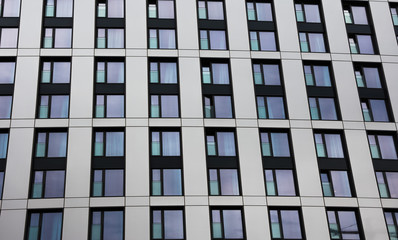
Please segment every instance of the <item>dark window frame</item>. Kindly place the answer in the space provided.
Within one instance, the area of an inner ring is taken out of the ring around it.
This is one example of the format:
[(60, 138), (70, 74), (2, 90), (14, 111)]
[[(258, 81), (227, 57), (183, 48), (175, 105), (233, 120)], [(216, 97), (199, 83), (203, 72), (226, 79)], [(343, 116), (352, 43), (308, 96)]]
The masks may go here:
[[(270, 235), (271, 239), (278, 239), (282, 240), (286, 239), (283, 236), (283, 228), (282, 226), (283, 224), (281, 216), (281, 211), (297, 211), (299, 219), (301, 235), (302, 236), (301, 240), (305, 240), (306, 238), (305, 226), (304, 225), (302, 210), (300, 207), (293, 207), (277, 206), (273, 206), (268, 208), (268, 219), (270, 226)], [(282, 238), (274, 238), (272, 237), (271, 216), (270, 211), (277, 211), (278, 215), (279, 226), (280, 228), (280, 233)]]
[[(241, 206), (211, 206), (209, 207), (210, 215), (210, 219), (211, 227), (210, 225), (211, 231), (211, 239), (214, 240), (226, 240), (231, 238), (225, 238), (224, 230), (225, 228), (223, 220), (223, 211), (226, 210), (226, 211), (231, 210), (236, 210), (240, 211), (241, 215), (242, 225), (242, 233), (243, 237), (241, 238), (235, 238), (242, 240), (247, 239), (246, 228), (245, 219), (245, 215), (244, 208)], [(221, 238), (213, 238), (213, 221), (212, 212), (213, 210), (220, 211), (220, 215), (221, 231), (223, 237)]]
[(124, 208), (116, 207), (105, 207), (99, 208), (95, 207), (97, 208), (90, 208), (89, 214), (89, 222), (88, 239), (91, 239), (92, 235), (93, 215), (94, 212), (100, 212), (101, 214), (101, 239), (103, 239), (103, 235), (104, 229), (103, 225), (104, 223), (104, 212), (113, 212), (118, 211), (122, 212), (123, 216), (123, 223), (122, 227), (123, 227), (122, 239), (124, 239), (126, 230), (125, 231), (126, 221), (126, 214)]
[[(168, 206), (162, 207), (152, 206), (154, 207), (150, 207), (150, 239), (152, 240), (156, 239), (165, 240), (169, 238), (165, 238), (165, 233), (164, 235), (165, 226), (164, 228), (165, 223), (164, 218), (164, 211), (182, 211), (183, 223), (183, 231), (184, 231), (183, 235), (184, 235), (182, 239), (181, 237), (181, 240), (185, 240), (187, 238), (186, 229), (186, 218), (185, 209), (182, 205), (182, 207), (175, 206), (175, 207)], [(153, 226), (154, 222), (153, 212), (156, 211), (161, 211), (162, 223), (162, 238), (154, 238), (153, 233)]]
[(329, 235), (330, 237), (330, 226), (329, 219), (327, 215), (328, 212), (330, 211), (334, 212), (336, 218), (336, 222), (337, 226), (339, 229), (339, 236), (341, 236), (341, 230), (340, 221), (338, 215), (339, 212), (354, 212), (358, 230), (358, 234), (360, 238), (360, 239), (364, 240), (365, 238), (362, 224), (360, 212), (358, 209), (354, 208), (348, 208), (330, 207), (326, 207), (325, 212), (326, 210), (326, 219), (327, 217)]
[[(61, 207), (61, 209), (53, 209), (47, 208), (49, 209), (36, 209), (28, 210), (26, 214), (25, 225), (25, 227), (24, 240), (29, 240), (29, 236), (30, 220), (32, 214), (40, 214), (39, 219), (39, 224), (38, 239), (40, 238), (41, 232), (42, 222), (43, 214), (48, 213), (61, 213), (62, 215), (62, 222), (61, 224), (63, 229), (64, 221), (64, 211)], [(59, 240), (61, 240), (63, 236), (63, 232), (61, 229), (61, 235)]]

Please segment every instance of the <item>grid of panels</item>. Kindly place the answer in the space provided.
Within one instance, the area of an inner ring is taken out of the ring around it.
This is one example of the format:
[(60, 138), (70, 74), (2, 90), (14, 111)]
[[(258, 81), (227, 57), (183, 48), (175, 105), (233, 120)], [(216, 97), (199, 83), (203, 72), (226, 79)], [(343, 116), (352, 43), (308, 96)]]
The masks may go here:
[[(313, 13), (315, 5), (308, 1), (174, 1), (156, 1), (112, 2), (124, 7), (113, 9), (110, 1), (91, 2), (75, 0), (72, 7), (67, 1), (23, 1), (19, 18), (19, 1), (5, 0), (2, 15), (5, 19), (0, 42), (1, 63), (15, 62), (15, 71), (3, 70), (7, 77), (14, 75), (14, 81), (4, 80), (0, 95), (10, 97), (0, 119), (2, 149), (0, 175), (4, 190), (1, 202), (0, 233), (7, 239), (23, 239), (50, 220), (62, 239), (106, 238), (110, 236), (106, 223), (111, 221), (122, 227), (113, 238), (138, 236), (143, 239), (255, 239), (259, 237), (322, 239), (341, 237), (388, 239), (396, 233), (396, 177), (397, 114), (398, 98), (392, 89), (398, 89), (395, 79), (398, 51), (395, 32), (394, 1), (323, 1), (318, 5), (319, 15)], [(18, 48), (9, 45), (16, 33), (3, 30), (19, 25)], [(291, 231), (286, 230), (288, 218), (293, 223)], [(356, 230), (345, 228), (357, 224)]]

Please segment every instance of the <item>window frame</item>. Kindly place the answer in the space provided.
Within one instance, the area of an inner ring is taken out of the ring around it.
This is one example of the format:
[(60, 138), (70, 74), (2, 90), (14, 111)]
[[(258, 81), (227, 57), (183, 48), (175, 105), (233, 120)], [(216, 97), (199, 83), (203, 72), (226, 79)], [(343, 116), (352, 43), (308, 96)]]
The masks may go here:
[(89, 214), (89, 225), (88, 236), (90, 240), (91, 238), (93, 233), (92, 230), (94, 224), (93, 223), (93, 213), (96, 212), (100, 212), (101, 216), (101, 234), (100, 239), (103, 239), (104, 229), (104, 213), (107, 212), (121, 212), (123, 215), (123, 220), (122, 229), (123, 227), (122, 239), (125, 239), (125, 235), (126, 229), (125, 231), (126, 219), (126, 214), (123, 208), (117, 208), (119, 207), (113, 208), (108, 207), (106, 208), (90, 208)]
[[(42, 36), (43, 36), (42, 39), (41, 48), (46, 49), (72, 49), (73, 47), (73, 27), (53, 27), (43, 26), (42, 31), (43, 31)], [(55, 31), (59, 29), (71, 30), (70, 31), (70, 39), (67, 41), (70, 41), (70, 46), (68, 47), (55, 47), (55, 43), (57, 35)], [(50, 47), (46, 47), (46, 32), (47, 30), (51, 30), (52, 31), (51, 38), (51, 45)]]
[[(270, 230), (270, 236), (272, 240), (276, 239), (280, 240), (289, 239), (291, 238), (284, 238), (283, 229), (283, 224), (281, 216), (281, 211), (296, 211), (298, 215), (298, 219), (300, 224), (301, 240), (307, 239), (306, 238), (306, 234), (305, 229), (302, 212), (301, 208), (289, 207), (269, 207), (268, 210), (268, 218)], [(279, 229), (281, 238), (274, 238), (273, 235), (272, 230), (271, 211), (277, 211), (278, 217)]]
[[(159, 4), (159, 0), (148, 0), (147, 3), (147, 17), (148, 19), (165, 20), (176, 20), (176, 5), (174, 0), (170, 0), (168, 1), (173, 2), (173, 13), (174, 17), (172, 18), (160, 18), (159, 15), (159, 9), (160, 11)], [(156, 17), (150, 17), (150, 5), (153, 4), (156, 6)]]
[[(227, 16), (226, 15), (225, 1), (223, 0), (198, 0), (196, 5), (197, 11), (196, 11), (198, 18), (199, 21), (205, 20), (206, 21), (226, 21)], [(208, 8), (209, 10), (208, 2), (221, 2), (223, 6), (223, 19), (209, 19), (209, 13)], [(199, 2), (205, 2), (206, 18), (200, 18), (200, 15), (199, 10), (200, 12)]]
[(338, 214), (338, 213), (343, 212), (352, 212), (355, 214), (355, 218), (358, 231), (359, 239), (365, 239), (362, 225), (360, 212), (353, 208), (341, 208), (331, 207), (333, 208), (326, 207), (325, 212), (326, 210), (326, 216), (328, 224), (328, 228), (329, 236), (331, 236), (330, 224), (331, 224), (328, 216), (328, 212), (333, 212), (335, 216), (338, 229), (339, 237), (342, 235), (340, 223), (340, 218)]
[[(7, 161), (9, 144), (10, 134), (8, 129), (0, 129), (0, 135), (5, 134), (7, 134), (7, 145), (5, 148), (5, 156), (4, 158), (0, 158), (0, 173), (4, 173), (3, 174), (2, 178), (0, 178), (0, 201), (3, 197), (4, 191), (4, 183), (6, 171), (6, 167)], [(1, 145), (0, 147), (1, 149)]]
[[(275, 22), (275, 14), (274, 10), (273, 1), (271, 0), (246, 0), (246, 6), (245, 4), (246, 9), (247, 21), (250, 22)], [(257, 5), (257, 3), (261, 3), (270, 4), (271, 14), (272, 14), (271, 17), (272, 20), (270, 21), (266, 21), (258, 20)], [(249, 13), (248, 5), (249, 3), (253, 3), (253, 7), (254, 11), (255, 20), (251, 20), (250, 21), (248, 11)]]
[(48, 1), (50, 0), (46, 0), (43, 5), (43, 14), (44, 18), (53, 18), (51, 19), (58, 18), (73, 18), (74, 14), (74, 9), (75, 5), (74, 1), (76, 0), (71, 0), (72, 4), (72, 16), (68, 17), (60, 17), (56, 16), (57, 10), (58, 0), (53, 0), (54, 2), (54, 6), (53, 4), (54, 10), (54, 16), (48, 16), (46, 15), (47, 11)]
[(63, 232), (62, 230), (64, 226), (64, 211), (61, 207), (61, 209), (36, 209), (28, 210), (26, 214), (25, 225), (25, 229), (24, 238), (25, 240), (29, 240), (29, 232), (31, 221), (31, 215), (34, 214), (40, 214), (39, 217), (39, 221), (38, 228), (39, 226), (38, 233), (38, 240), (41, 235), (42, 222), (43, 214), (50, 213), (61, 213), (62, 220), (61, 221), (61, 225), (60, 238), (57, 240), (61, 240), (63, 237)]
[(395, 228), (396, 234), (398, 231), (398, 211), (397, 209), (393, 209), (387, 208), (389, 209), (384, 208), (383, 211), (384, 218), (388, 234), (389, 234), (389, 238), (392, 239), (393, 235), (392, 237), (389, 230), (389, 223), (388, 225), (386, 214), (389, 213), (392, 215), (393, 224)]
[[(165, 233), (165, 220), (164, 211), (181, 211), (182, 213), (182, 219), (183, 223), (182, 227), (183, 233), (183, 238), (176, 238), (178, 239), (185, 240), (186, 238), (186, 222), (185, 211), (184, 207), (172, 207), (166, 206), (168, 207), (150, 207), (150, 238), (151, 240), (158, 239), (164, 240), (169, 239), (175, 239), (171, 238), (166, 238)], [(161, 223), (162, 237), (160, 238), (154, 238), (154, 216), (153, 216), (155, 211), (160, 211), (162, 220)]]
[[(211, 239), (214, 240), (221, 240), (234, 239), (238, 239), (243, 240), (247, 238), (246, 231), (245, 217), (244, 208), (237, 206), (210, 206), (209, 210), (210, 212), (210, 221)], [(242, 238), (225, 238), (225, 227), (223, 219), (224, 219), (224, 211), (240, 211), (241, 216), (242, 232)], [(213, 216), (212, 212), (214, 211), (220, 211), (220, 215), (221, 233), (222, 237), (220, 238), (216, 238), (214, 237)]]

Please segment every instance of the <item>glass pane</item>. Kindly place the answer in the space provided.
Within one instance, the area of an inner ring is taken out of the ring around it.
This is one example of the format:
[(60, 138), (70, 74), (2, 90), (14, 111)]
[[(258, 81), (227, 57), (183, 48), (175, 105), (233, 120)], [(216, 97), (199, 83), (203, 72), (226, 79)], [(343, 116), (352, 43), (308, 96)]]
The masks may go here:
[(63, 133), (62, 132), (58, 133), (49, 133), (48, 153), (48, 157), (66, 157), (67, 139), (67, 133)]
[(20, 0), (5, 0), (4, 3), (3, 17), (17, 17), (19, 16), (20, 6)]
[(331, 186), (328, 175), (327, 173), (321, 173), (321, 181), (322, 185), (323, 193), (325, 197), (329, 197), (333, 196)]
[(370, 67), (364, 67), (363, 70), (365, 77), (366, 83), (366, 87), (369, 88), (382, 88), (381, 84), (380, 79), (378, 68)]
[(95, 170), (94, 173), (93, 191), (93, 196), (103, 196), (103, 170)]
[(276, 179), (277, 183), (278, 195), (281, 196), (294, 196), (296, 195), (295, 190), (295, 186), (294, 181), (293, 174), (292, 170), (275, 170)]
[(108, 29), (107, 48), (124, 48), (124, 29)]
[(101, 132), (96, 132), (95, 139), (95, 152), (94, 156), (103, 156), (103, 133)]
[(326, 52), (325, 45), (324, 41), (323, 34), (313, 33), (308, 33), (308, 37), (309, 39), (311, 52)]
[(55, 37), (54, 48), (71, 48), (72, 34), (72, 29), (66, 29), (68, 28), (62, 29), (59, 28), (55, 29)]
[(299, 33), (300, 45), (302, 53), (303, 52), (308, 52), (309, 50), (308, 42), (307, 39), (307, 35), (304, 33)]
[(159, 132), (152, 132), (152, 145), (151, 143), (152, 155), (155, 156), (159, 156), (160, 154), (160, 136)]
[(285, 119), (285, 114), (283, 98), (281, 97), (269, 97), (267, 98), (267, 102), (268, 114), (270, 119)]
[(208, 15), (208, 19), (211, 20), (224, 20), (223, 3), (224, 2), (218, 1), (208, 1), (207, 3)]
[(273, 21), (272, 14), (271, 4), (269, 3), (256, 3), (257, 17), (257, 21)]
[(54, 69), (53, 76), (53, 83), (69, 83), (70, 81), (70, 62), (54, 62), (53, 65)]
[(40, 198), (42, 197), (43, 189), (43, 180), (44, 174), (43, 176), (43, 171), (35, 171), (34, 174), (34, 180), (33, 185), (32, 198)]
[(164, 84), (176, 84), (177, 82), (177, 64), (175, 63), (162, 62), (161, 64), (160, 62), (160, 82)]
[(388, 186), (390, 193), (390, 197), (393, 198), (398, 198), (398, 172), (386, 172), (386, 175)]
[(262, 152), (263, 156), (271, 156), (271, 151), (268, 133), (261, 133), (261, 142)]
[(289, 239), (301, 239), (302, 237), (300, 223), (298, 212), (299, 211), (293, 210), (283, 210), (279, 212), (281, 212), (281, 216), (282, 226), (284, 238)]
[(264, 97), (258, 97), (256, 98), (257, 100), (258, 116), (260, 119), (264, 119), (267, 118), (267, 111), (266, 109)]
[(0, 62), (0, 84), (10, 84), (14, 83), (15, 66), (15, 62)]
[(159, 30), (159, 48), (162, 49), (174, 49), (176, 48), (175, 31), (176, 30)]
[(360, 239), (357, 224), (355, 213), (356, 212), (348, 211), (340, 211), (339, 210), (338, 215), (340, 222), (340, 227), (343, 239)]
[(161, 187), (162, 189), (161, 182), (161, 171), (158, 169), (153, 169), (152, 172), (152, 195), (155, 196), (160, 196), (161, 194)]
[(15, 48), (17, 47), (18, 37), (18, 28), (3, 28), (1, 31), (1, 35), (0, 48)]
[(239, 210), (223, 210), (223, 216), (224, 234), (226, 239), (243, 239), (243, 233), (242, 218), (241, 211)]
[(198, 1), (198, 15), (199, 19), (206, 19), (207, 17), (206, 7), (206, 3), (203, 1)]
[(181, 210), (165, 210), (164, 213), (164, 231), (165, 239), (182, 239), (184, 238), (184, 234), (183, 213)]
[(10, 118), (11, 112), (12, 100), (12, 96), (0, 96), (0, 118)]
[(108, 62), (107, 65), (107, 83), (124, 83), (124, 63), (122, 62)]
[(179, 117), (178, 100), (178, 96), (173, 96), (163, 95), (165, 96), (161, 96), (161, 116), (164, 117)]
[(221, 31), (211, 30), (213, 31), (209, 31), (210, 39), (210, 48), (214, 50), (225, 50), (227, 49), (226, 44), (226, 38), (225, 31)]
[(215, 115), (216, 118), (232, 118), (232, 108), (231, 97), (229, 96), (214, 96)]
[(362, 75), (360, 71), (355, 71), (355, 74), (358, 87), (365, 87)]
[(368, 23), (367, 18), (366, 11), (365, 7), (361, 6), (352, 6), (351, 9), (354, 21), (354, 24), (363, 24), (367, 25)]
[(2, 159), (6, 158), (7, 154), (8, 140), (8, 134), (6, 133), (0, 133), (0, 159)]
[(151, 98), (151, 109), (150, 116), (153, 117), (160, 117), (159, 99), (159, 96), (156, 95), (152, 95)]
[(357, 39), (359, 50), (361, 54), (374, 54), (374, 50), (372, 40), (370, 35), (357, 35)]
[(324, 134), (326, 145), (328, 156), (330, 158), (344, 158), (344, 154), (341, 140), (341, 136), (338, 134)]
[(157, 30), (153, 29), (150, 29), (149, 32), (149, 48), (158, 48), (157, 37)]
[(237, 170), (231, 169), (221, 169), (220, 172), (221, 193), (221, 195), (239, 195), (239, 186)]
[(251, 50), (255, 51), (259, 50), (259, 45), (257, 36), (257, 32), (250, 32), (250, 40)]
[(371, 99), (373, 100), (369, 100), (371, 109), (372, 111), (373, 121), (378, 121), (385, 122), (389, 121), (389, 119), (385, 102), (384, 100), (375, 100)]
[(247, 10), (248, 20), (256, 20), (255, 12), (254, 7), (254, 3), (250, 2), (247, 2)]
[(253, 64), (254, 80), (256, 85), (263, 84), (263, 82), (261, 70), (261, 66), (258, 64)]
[(275, 196), (276, 194), (276, 189), (274, 177), (273, 172), (272, 170), (265, 170), (266, 188), (268, 197), (269, 196)]
[(215, 156), (216, 154), (215, 143), (214, 136), (208, 136), (206, 137), (207, 145), (207, 152), (209, 156)]
[(281, 85), (280, 78), (279, 65), (273, 64), (265, 64), (263, 65), (264, 83), (266, 85)]
[(98, 9), (97, 16), (100, 17), (106, 17), (106, 4), (100, 3), (98, 5)]
[(156, 18), (157, 16), (157, 9), (156, 4), (149, 4), (148, 9), (148, 17), (151, 18)]
[(331, 82), (330, 77), (329, 70), (328, 66), (313, 66), (316, 83), (317, 86), (322, 86), (329, 87), (331, 86)]
[(180, 156), (180, 136), (179, 132), (163, 132), (162, 135), (162, 148), (163, 156)]
[(124, 133), (122, 132), (107, 132), (106, 135), (106, 156), (124, 156)]
[(105, 170), (105, 196), (123, 196), (124, 188), (124, 170)]
[(262, 52), (263, 51), (276, 51), (276, 47), (275, 34), (274, 32), (259, 32), (260, 44)]
[(69, 107), (69, 96), (52, 96), (51, 99), (51, 111), (50, 118), (66, 118), (68, 117)]
[(275, 238), (281, 238), (281, 232), (279, 220), (278, 213), (278, 211), (272, 210), (268, 213), (270, 214), (271, 226), (272, 237)]
[(56, 213), (43, 213), (42, 217), (41, 234), (41, 240), (61, 240), (62, 226), (62, 213), (54, 212)]
[(159, 13), (159, 18), (162, 19), (174, 19), (174, 1), (170, 1), (160, 0), (158, 1)]
[(218, 173), (216, 169), (210, 169), (209, 172), (210, 190), (210, 195), (218, 195), (220, 194), (219, 191)]
[(38, 136), (37, 140), (36, 153), (36, 157), (44, 157), (46, 152), (46, 133), (39, 133)]
[(211, 63), (212, 69), (212, 74), (213, 84), (229, 84), (229, 71), (228, 64), (222, 63), (213, 63), (212, 65)]
[(123, 212), (121, 211), (105, 211), (104, 214), (104, 221), (103, 228), (104, 226), (103, 233), (103, 238), (104, 240), (108, 239), (117, 240), (122, 240), (123, 238), (123, 224), (124, 226), (123, 219)]
[(380, 150), (381, 154), (383, 159), (397, 159), (397, 154), (395, 145), (394, 140), (392, 136), (379, 135), (378, 138)]
[(121, 118), (124, 117), (124, 96), (122, 95), (108, 95), (107, 98), (106, 113), (106, 117), (117, 117)]
[(333, 186), (334, 192), (334, 196), (339, 197), (349, 197), (353, 196), (351, 194), (350, 186), (347, 173), (346, 171), (332, 171), (330, 172)]
[(319, 106), (322, 120), (337, 120), (337, 115), (336, 110), (335, 103), (333, 98), (320, 98), (318, 99), (319, 103)]
[(44, 193), (44, 197), (46, 198), (63, 197), (64, 195), (64, 187), (65, 171), (47, 171), (46, 176), (46, 181)]
[(108, 18), (123, 18), (124, 16), (124, 5), (123, 0), (108, 0)]
[(217, 137), (218, 155), (221, 156), (234, 156), (236, 155), (235, 146), (234, 133), (230, 132), (217, 132)]
[(57, 4), (56, 15), (58, 17), (72, 17), (73, 15), (73, 0), (57, 0)]
[(273, 155), (277, 157), (290, 157), (289, 142), (287, 133), (271, 133), (271, 137), (272, 145)]
[(321, 21), (320, 16), (319, 9), (318, 5), (312, 4), (304, 4), (304, 8), (305, 12), (306, 22), (313, 23), (320, 23)]
[(164, 186), (163, 191), (164, 195), (182, 195), (182, 191), (181, 174), (181, 170), (179, 169), (164, 169), (163, 172), (163, 184)]

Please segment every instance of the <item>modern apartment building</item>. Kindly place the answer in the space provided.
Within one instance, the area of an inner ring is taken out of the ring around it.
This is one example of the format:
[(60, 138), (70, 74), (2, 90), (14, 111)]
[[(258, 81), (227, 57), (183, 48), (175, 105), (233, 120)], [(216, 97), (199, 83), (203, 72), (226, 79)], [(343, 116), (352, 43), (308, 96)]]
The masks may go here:
[(398, 226), (398, 0), (76, 0), (0, 0), (0, 240), (111, 240), (132, 239), (139, 240), (170, 239), (203, 240), (232, 239), (251, 240), (302, 239), (313, 240), (336, 239), (398, 240)]

